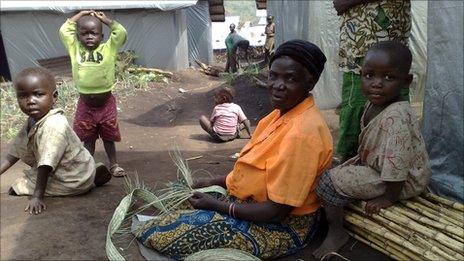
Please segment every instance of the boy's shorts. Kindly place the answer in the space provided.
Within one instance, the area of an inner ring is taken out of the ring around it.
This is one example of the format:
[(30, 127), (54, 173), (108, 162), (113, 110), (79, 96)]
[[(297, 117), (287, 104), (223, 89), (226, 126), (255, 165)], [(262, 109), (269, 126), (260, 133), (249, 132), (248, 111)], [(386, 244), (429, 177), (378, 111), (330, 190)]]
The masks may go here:
[(211, 135), (213, 138), (214, 139), (220, 142), (226, 142), (231, 141), (239, 137), (238, 132), (234, 135), (223, 135), (218, 133), (214, 131), (213, 131)]
[(335, 188), (331, 180), (329, 171), (325, 171), (322, 175), (316, 188), (316, 194), (323, 200), (331, 205), (338, 206), (344, 206), (356, 201), (356, 199), (348, 197), (345, 196), (338, 193)]
[(73, 128), (80, 140), (83, 141), (95, 140), (100, 137), (104, 140), (119, 142), (121, 137), (118, 125), (116, 101), (115, 97), (111, 95), (103, 106), (99, 107), (89, 107), (83, 100), (79, 98), (74, 120)]

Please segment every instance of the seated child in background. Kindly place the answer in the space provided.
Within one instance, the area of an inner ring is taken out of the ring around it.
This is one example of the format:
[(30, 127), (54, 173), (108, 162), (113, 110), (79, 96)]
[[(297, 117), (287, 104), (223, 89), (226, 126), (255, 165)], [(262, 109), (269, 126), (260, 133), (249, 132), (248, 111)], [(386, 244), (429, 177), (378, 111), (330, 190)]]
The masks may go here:
[(313, 254), (319, 259), (327, 253), (336, 251), (347, 242), (349, 236), (342, 226), (343, 222), (343, 206), (358, 200), (367, 200), (365, 210), (367, 214), (379, 213), (380, 209), (389, 207), (400, 199), (407, 199), (418, 195), (425, 189), (428, 184), (430, 172), (425, 144), (420, 132), (418, 124), (408, 101), (401, 100), (401, 88), (408, 88), (414, 77), (409, 73), (413, 56), (407, 46), (398, 42), (386, 41), (375, 44), (370, 48), (366, 55), (361, 72), (361, 84), (362, 92), (368, 98), (361, 121), (361, 133), (359, 138), (360, 144), (357, 155), (341, 165), (324, 173), (320, 180), (316, 191), (322, 200), (328, 221), (329, 229), (327, 236), (322, 244)]
[(32, 214), (38, 214), (47, 208), (43, 201), (43, 196), (70, 196), (85, 193), (95, 186), (100, 186), (112, 179), (109, 170), (103, 165), (96, 166), (93, 158), (85, 148), (68, 123), (61, 109), (52, 109), (59, 93), (56, 90), (54, 75), (48, 70), (40, 67), (35, 68), (28, 68), (20, 72), (14, 81), (14, 85), (19, 106), (22, 112), (30, 116), (18, 134), (13, 143), (9, 152), (2, 161), (0, 167), (0, 174), (2, 174), (12, 166), (20, 159), (32, 168), (25, 171), (25, 175), (15, 180), (10, 189), (9, 193), (13, 195), (33, 195), (25, 210)]
[[(103, 141), (105, 150), (111, 164), (110, 170), (113, 175), (118, 177), (126, 175), (124, 171), (117, 163), (115, 143), (121, 140), (121, 136), (118, 125), (116, 101), (112, 93), (115, 82), (115, 62), (117, 57), (118, 49), (125, 43), (127, 34), (123, 26), (113, 20), (108, 19), (103, 12), (87, 11), (82, 11), (65, 22), (59, 30), (61, 39), (70, 54), (73, 78), (80, 96), (77, 107), (73, 126), (76, 133), (90, 153), (94, 155), (96, 140), (100, 137)], [(111, 28), (111, 34), (107, 42), (103, 43), (102, 22)]]
[(216, 89), (214, 94), (215, 104), (211, 117), (208, 119), (206, 116), (202, 115), (199, 120), (201, 127), (217, 141), (223, 142), (230, 141), (239, 137), (240, 132), (242, 128), (239, 126), (243, 123), (245, 129), (250, 137), (251, 135), (250, 122), (246, 117), (239, 105), (233, 103), (233, 97), (234, 95), (232, 89), (225, 87), (221, 87)]

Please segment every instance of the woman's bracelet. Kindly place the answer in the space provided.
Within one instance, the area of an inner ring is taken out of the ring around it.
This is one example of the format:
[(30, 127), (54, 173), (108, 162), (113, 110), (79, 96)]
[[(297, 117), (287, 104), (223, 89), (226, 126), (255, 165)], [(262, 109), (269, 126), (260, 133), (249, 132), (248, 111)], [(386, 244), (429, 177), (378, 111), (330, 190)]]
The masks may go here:
[(236, 207), (235, 201), (232, 205), (232, 216), (235, 220), (236, 219), (235, 212), (235, 205)]
[(235, 203), (230, 203), (229, 206), (228, 212), (229, 216), (232, 216), (232, 209)]

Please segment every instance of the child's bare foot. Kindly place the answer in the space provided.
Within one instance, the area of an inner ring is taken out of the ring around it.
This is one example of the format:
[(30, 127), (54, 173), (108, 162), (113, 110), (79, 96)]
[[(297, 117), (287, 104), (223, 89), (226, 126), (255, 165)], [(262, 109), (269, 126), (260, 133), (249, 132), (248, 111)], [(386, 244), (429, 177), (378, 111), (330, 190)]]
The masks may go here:
[(96, 166), (96, 172), (95, 176), (94, 183), (97, 187), (101, 186), (105, 184), (111, 180), (112, 176), (110, 172), (106, 166), (101, 163), (97, 163)]
[(321, 259), (323, 257), (328, 253), (335, 252), (337, 251), (348, 241), (349, 237), (348, 233), (342, 228), (330, 228), (329, 226), (329, 230), (327, 235), (321, 246), (314, 251), (313, 254), (317, 259)]
[(113, 164), (110, 169), (111, 174), (115, 177), (124, 177), (126, 174), (124, 169), (122, 168), (117, 164)]

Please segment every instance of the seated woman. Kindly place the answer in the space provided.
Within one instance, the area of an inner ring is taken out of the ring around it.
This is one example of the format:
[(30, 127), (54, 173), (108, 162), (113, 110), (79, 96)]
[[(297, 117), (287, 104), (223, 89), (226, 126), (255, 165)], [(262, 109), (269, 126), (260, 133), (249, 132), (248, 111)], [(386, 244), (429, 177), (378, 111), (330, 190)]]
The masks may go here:
[(313, 44), (302, 40), (291, 40), (279, 46), (270, 62), (268, 85), (272, 104), (275, 110), (260, 121), (250, 141), (242, 150), (233, 170), (226, 176), (196, 182), (195, 187), (219, 185), (227, 189), (229, 196), (226, 200), (219, 200), (209, 194), (197, 193), (188, 200), (196, 210), (180, 210), (147, 223), (138, 231), (137, 237), (140, 242), (169, 257), (179, 259), (198, 251), (215, 248), (232, 248), (246, 251), (260, 258), (273, 258), (294, 253), (305, 247), (315, 234), (318, 222), (320, 205), (315, 192), (318, 178), (331, 164), (333, 144), (330, 132), (323, 118), (314, 103), (313, 97), (310, 93), (323, 70), (326, 59), (321, 50)]

